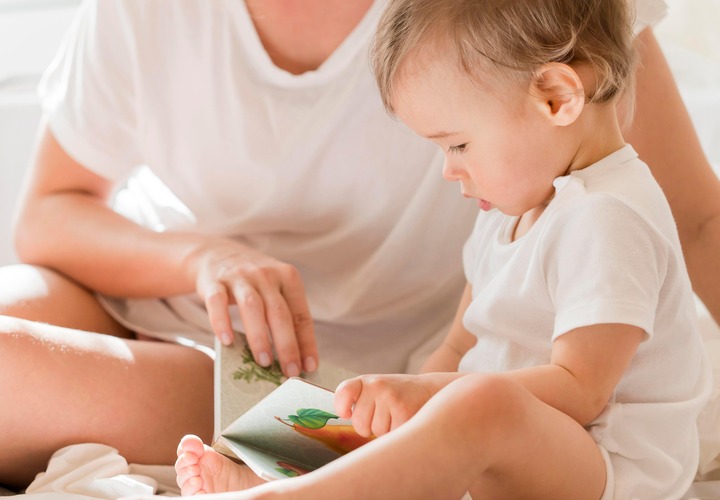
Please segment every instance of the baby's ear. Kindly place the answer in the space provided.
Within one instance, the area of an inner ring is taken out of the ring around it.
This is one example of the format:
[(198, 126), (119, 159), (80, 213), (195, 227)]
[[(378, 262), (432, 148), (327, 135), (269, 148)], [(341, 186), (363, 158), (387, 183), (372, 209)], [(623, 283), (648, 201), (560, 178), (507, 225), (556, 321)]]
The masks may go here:
[(532, 91), (542, 112), (557, 126), (566, 126), (572, 124), (578, 117), (582, 111), (585, 103), (585, 93), (583, 83), (574, 69), (568, 65), (560, 63), (549, 63), (542, 66), (536, 73), (532, 82)]

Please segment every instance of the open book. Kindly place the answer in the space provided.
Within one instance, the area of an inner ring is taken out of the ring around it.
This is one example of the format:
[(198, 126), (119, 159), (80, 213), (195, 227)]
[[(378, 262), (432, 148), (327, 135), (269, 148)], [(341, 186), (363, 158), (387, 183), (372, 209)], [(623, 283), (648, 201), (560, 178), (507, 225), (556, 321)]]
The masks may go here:
[[(279, 468), (252, 464), (268, 462), (252, 459), (261, 456), (262, 452), (246, 451), (250, 448), (268, 450), (265, 437), (272, 436), (285, 450), (297, 446), (300, 452), (314, 440), (305, 437), (299, 445), (296, 438), (302, 434), (276, 420), (276, 416), (291, 422), (290, 415), (298, 416), (297, 409), (317, 409), (332, 415), (333, 393), (323, 387), (334, 389), (340, 382), (357, 374), (350, 371), (321, 361), (318, 370), (311, 374), (303, 374), (301, 379), (285, 379), (276, 360), (268, 369), (257, 365), (242, 335), (236, 334), (235, 344), (226, 347), (216, 341), (215, 378), (215, 436), (213, 447), (223, 454), (243, 460), (257, 473), (267, 480), (285, 476), (273, 469)], [(323, 451), (314, 451), (312, 457), (319, 456), (324, 458), (304, 463), (307, 468), (314, 468), (338, 456), (337, 452), (329, 454), (326, 445)], [(270, 418), (257, 417), (270, 406), (278, 408), (277, 403), (283, 405), (283, 410)], [(331, 419), (332, 426), (341, 423), (336, 419)], [(246, 449), (244, 442), (251, 442)], [(285, 385), (286, 380), (293, 383)], [(311, 446), (316, 449), (317, 442)]]
[(214, 446), (222, 446), (223, 452), (241, 460), (263, 479), (270, 480), (297, 476), (316, 469), (371, 440), (357, 434), (349, 421), (341, 419), (333, 413), (333, 392), (299, 378), (290, 378), (233, 422), (221, 433)]

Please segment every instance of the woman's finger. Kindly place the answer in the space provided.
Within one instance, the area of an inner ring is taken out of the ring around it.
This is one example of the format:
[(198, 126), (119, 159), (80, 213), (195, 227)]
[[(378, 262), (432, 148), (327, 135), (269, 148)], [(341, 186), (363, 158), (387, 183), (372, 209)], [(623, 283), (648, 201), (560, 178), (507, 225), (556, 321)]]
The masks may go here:
[(300, 351), (289, 308), (284, 298), (276, 288), (264, 291), (263, 296), (267, 322), (269, 327), (271, 339), (284, 374), (289, 377), (299, 376), (301, 372), (302, 366), (300, 359)]
[(224, 345), (231, 345), (234, 337), (228, 310), (229, 303), (227, 290), (223, 284), (219, 282), (210, 282), (202, 285), (201, 294), (205, 304), (211, 326), (215, 334)]
[(273, 358), (269, 334), (269, 328), (266, 320), (265, 305), (262, 298), (255, 288), (249, 285), (246, 281), (242, 280), (234, 283), (233, 288), (233, 293), (245, 331), (246, 338), (249, 347), (257, 364), (261, 366), (267, 367), (271, 365)]
[(293, 266), (284, 272), (281, 291), (289, 309), (303, 371), (312, 372), (317, 369), (319, 360), (312, 316), (308, 305), (304, 288), (299, 272)]

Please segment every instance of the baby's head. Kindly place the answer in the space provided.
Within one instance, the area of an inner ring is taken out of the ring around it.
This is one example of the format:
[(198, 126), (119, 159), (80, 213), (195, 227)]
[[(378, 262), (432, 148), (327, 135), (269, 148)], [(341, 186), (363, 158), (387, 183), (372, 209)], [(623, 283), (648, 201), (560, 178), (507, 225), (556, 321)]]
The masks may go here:
[(504, 90), (510, 84), (530, 85), (544, 65), (551, 63), (567, 64), (577, 70), (590, 70), (584, 91), (587, 102), (603, 103), (613, 100), (631, 87), (635, 55), (633, 44), (633, 21), (627, 0), (391, 0), (379, 24), (372, 52), (372, 63), (382, 98), (387, 108), (392, 111), (394, 93), (398, 79), (402, 75), (407, 63), (440, 58), (452, 63), (484, 88)]
[(465, 197), (475, 198), (484, 211), (494, 207), (509, 215), (519, 215), (546, 204), (554, 192), (553, 179), (589, 165), (623, 145), (613, 102), (631, 87), (634, 59), (632, 25), (625, 0), (390, 0), (378, 28), (371, 59), (385, 106), (421, 136), (433, 141), (445, 152), (444, 178), (459, 182)]

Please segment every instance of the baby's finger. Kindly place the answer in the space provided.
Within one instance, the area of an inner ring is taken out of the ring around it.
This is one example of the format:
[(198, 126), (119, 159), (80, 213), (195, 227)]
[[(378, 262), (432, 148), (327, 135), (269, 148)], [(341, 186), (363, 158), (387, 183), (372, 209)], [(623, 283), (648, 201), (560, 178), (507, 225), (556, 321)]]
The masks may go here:
[(203, 285), (201, 292), (207, 310), (210, 323), (215, 334), (224, 345), (230, 345), (233, 341), (232, 327), (228, 311), (229, 303), (227, 289), (222, 283), (216, 282), (211, 282)]
[(362, 383), (361, 379), (356, 377), (342, 382), (337, 388), (335, 392), (334, 403), (334, 409), (338, 415), (342, 418), (348, 419), (352, 417), (353, 408), (362, 390)]
[(250, 349), (257, 364), (266, 368), (271, 365), (273, 358), (270, 342), (268, 325), (265, 316), (265, 306), (259, 293), (245, 281), (239, 281), (234, 284), (233, 288), (233, 292), (245, 330), (246, 338)]
[(370, 437), (372, 434), (371, 425), (372, 427), (372, 421), (375, 411), (375, 400), (372, 396), (368, 396), (363, 392), (355, 403), (351, 418), (353, 426), (357, 433), (364, 437)]
[(371, 424), (371, 432), (376, 436), (380, 436), (390, 431), (391, 425), (391, 412), (386, 408), (380, 405), (376, 402), (375, 409)]

